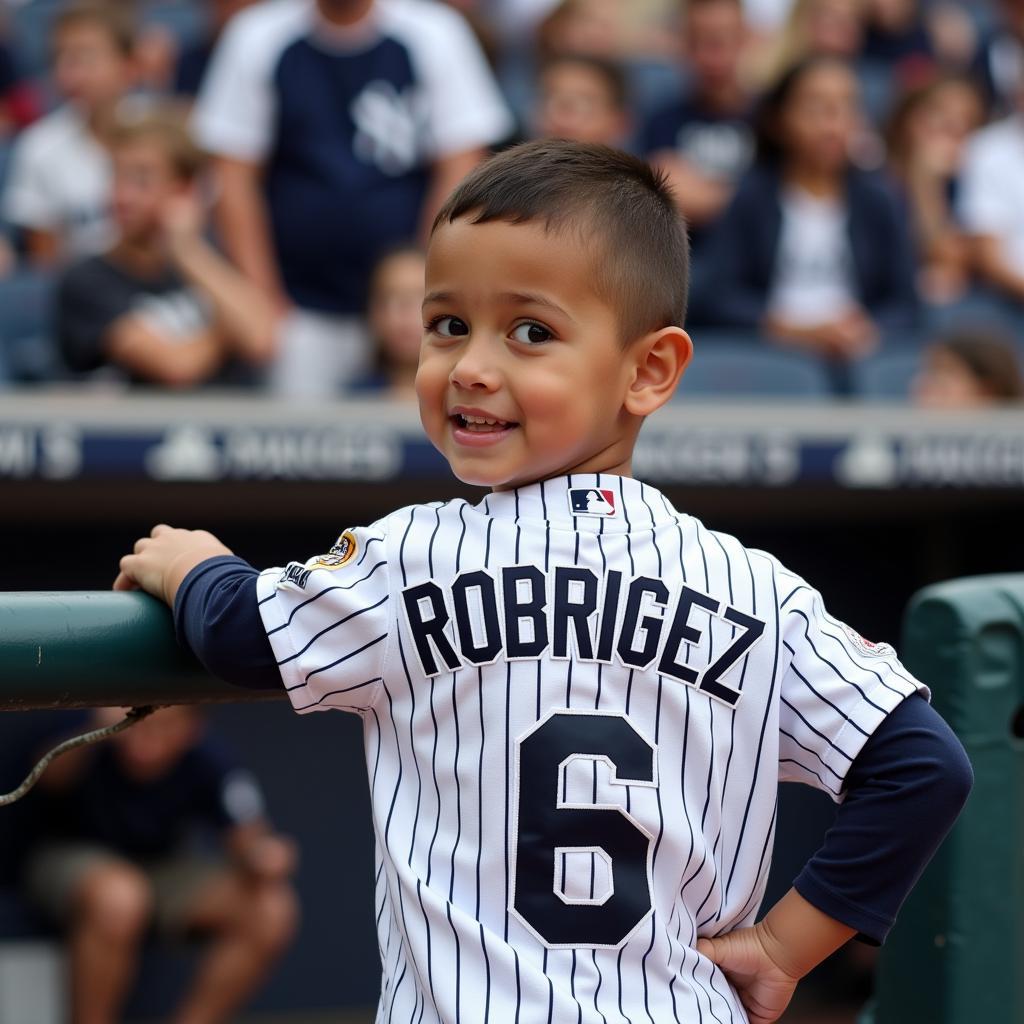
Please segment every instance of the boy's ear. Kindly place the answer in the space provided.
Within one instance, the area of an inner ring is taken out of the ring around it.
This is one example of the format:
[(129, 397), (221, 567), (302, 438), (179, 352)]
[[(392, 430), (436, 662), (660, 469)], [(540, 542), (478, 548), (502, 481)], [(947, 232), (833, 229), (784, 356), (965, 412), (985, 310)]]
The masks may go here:
[(670, 326), (651, 333), (633, 343), (632, 352), (634, 358), (633, 377), (625, 396), (624, 407), (631, 414), (643, 417), (653, 413), (671, 398), (692, 356), (693, 346), (689, 335), (682, 328)]

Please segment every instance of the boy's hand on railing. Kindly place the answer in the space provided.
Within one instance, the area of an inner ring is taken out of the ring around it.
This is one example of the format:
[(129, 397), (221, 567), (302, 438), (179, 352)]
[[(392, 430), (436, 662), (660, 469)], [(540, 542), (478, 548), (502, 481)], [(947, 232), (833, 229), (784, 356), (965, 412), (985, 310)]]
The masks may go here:
[(192, 568), (209, 558), (221, 555), (231, 555), (232, 551), (207, 531), (179, 529), (161, 524), (154, 527), (150, 535), (135, 542), (133, 554), (123, 556), (119, 563), (120, 571), (112, 586), (116, 590), (142, 589), (172, 606), (179, 586)]

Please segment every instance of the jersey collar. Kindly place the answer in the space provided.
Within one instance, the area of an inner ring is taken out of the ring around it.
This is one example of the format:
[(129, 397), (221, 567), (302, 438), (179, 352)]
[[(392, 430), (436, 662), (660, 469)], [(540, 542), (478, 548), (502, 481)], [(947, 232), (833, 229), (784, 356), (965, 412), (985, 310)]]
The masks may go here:
[(491, 517), (540, 522), (554, 528), (581, 532), (604, 533), (624, 533), (653, 528), (662, 523), (676, 522), (677, 512), (659, 490), (635, 479), (606, 474), (573, 474), (541, 481), (512, 490), (490, 493), (477, 507), (478, 511)]

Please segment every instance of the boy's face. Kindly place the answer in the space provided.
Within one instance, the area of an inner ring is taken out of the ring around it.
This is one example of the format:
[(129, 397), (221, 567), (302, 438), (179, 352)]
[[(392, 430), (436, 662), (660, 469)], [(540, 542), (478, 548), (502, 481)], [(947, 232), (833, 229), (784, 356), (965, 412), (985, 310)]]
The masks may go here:
[(54, 40), (54, 76), (59, 92), (67, 99), (88, 112), (118, 100), (131, 85), (131, 62), (119, 49), (110, 34), (103, 26), (82, 20), (69, 23), (59, 29)]
[(189, 187), (176, 178), (169, 158), (157, 140), (139, 139), (116, 146), (113, 155), (112, 212), (122, 238), (129, 240), (141, 240), (161, 230), (164, 212), (169, 201), (182, 195)]
[(608, 85), (597, 71), (583, 64), (566, 62), (550, 67), (542, 76), (537, 128), (541, 137), (567, 139), (585, 143), (620, 144), (625, 132), (625, 114), (617, 105)]
[(622, 349), (617, 312), (594, 292), (592, 254), (598, 241), (582, 242), (573, 230), (547, 232), (542, 223), (512, 224), (500, 221), (477, 224), (461, 219), (437, 228), (428, 250), (424, 310), (425, 331), (416, 386), (425, 431), (462, 481), (501, 490), (568, 472), (600, 472), (628, 462), (632, 443), (631, 416), (624, 408), (624, 398), (632, 378), (633, 346)]

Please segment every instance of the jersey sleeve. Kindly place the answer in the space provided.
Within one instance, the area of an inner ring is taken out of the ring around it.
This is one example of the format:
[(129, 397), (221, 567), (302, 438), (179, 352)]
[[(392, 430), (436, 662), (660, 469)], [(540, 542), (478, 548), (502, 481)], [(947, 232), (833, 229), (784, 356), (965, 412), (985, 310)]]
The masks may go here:
[(260, 572), (257, 589), (261, 617), (286, 689), (295, 710), (302, 713), (333, 708), (357, 711), (370, 707), (381, 690), (387, 649), (393, 621), (389, 583), (386, 531), (382, 523), (371, 527), (344, 531), (326, 554)]
[(275, 32), (265, 22), (263, 10), (252, 9), (232, 19), (216, 47), (199, 91), (192, 119), (193, 132), (200, 147), (215, 155), (260, 163), (267, 155), (273, 143), (275, 103), (271, 70), (281, 48)]
[(797, 577), (785, 577), (780, 611), (784, 656), (788, 659), (780, 685), (779, 781), (800, 781), (827, 792), (837, 803), (843, 800), (847, 773), (864, 744), (890, 712), (911, 694), (919, 692), (929, 698), (929, 690), (907, 671), (890, 645), (869, 643), (853, 629), (828, 614), (819, 593)]
[(464, 151), (488, 146), (496, 143), (513, 132), (514, 123), (485, 59), (481, 47), (463, 17), (453, 10), (437, 4), (414, 39), (417, 68), (425, 89), (431, 157), (440, 158)]

